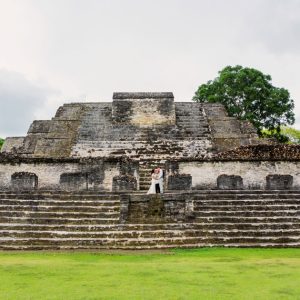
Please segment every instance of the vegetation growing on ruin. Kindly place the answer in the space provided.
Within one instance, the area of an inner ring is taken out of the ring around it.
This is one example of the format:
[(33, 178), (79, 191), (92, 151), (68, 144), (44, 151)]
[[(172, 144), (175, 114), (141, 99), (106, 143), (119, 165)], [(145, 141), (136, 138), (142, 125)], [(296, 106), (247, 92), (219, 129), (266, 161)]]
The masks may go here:
[(297, 299), (300, 294), (300, 249), (240, 249), (208, 248), (191, 250), (175, 250), (163, 253), (153, 252), (143, 253), (139, 252), (123, 253), (86, 253), (4, 252), (0, 253), (0, 299), (128, 299), (293, 299)]
[(218, 102), (224, 104), (228, 112), (229, 116), (233, 116), (243, 120), (248, 120), (256, 127), (258, 134), (262, 135), (263, 128), (269, 130), (275, 138), (281, 141), (280, 130), (282, 126), (291, 125), (295, 122), (295, 117), (293, 112), (294, 106), (294, 102), (290, 97), (289, 91), (284, 88), (279, 88), (272, 85), (271, 81), (272, 79), (270, 75), (264, 75), (261, 71), (251, 68), (245, 68), (241, 66), (228, 66), (219, 72), (219, 76), (213, 80), (209, 81), (205, 84), (200, 85), (194, 95), (193, 100), (199, 102), (209, 102), (213, 103)]
[[(295, 129), (295, 128), (284, 126), (285, 127), (281, 127), (280, 136), (280, 138), (282, 142), (286, 142), (290, 144), (300, 144), (300, 130)], [(262, 132), (262, 136), (265, 137), (273, 137), (276, 132), (275, 133), (269, 130), (264, 129)]]
[(300, 144), (300, 130), (294, 129), (296, 128), (286, 127), (282, 127), (281, 129), (281, 133), (286, 136), (288, 137), (290, 143), (299, 144)]
[(0, 138), (0, 149), (1, 149), (4, 142), (4, 139)]

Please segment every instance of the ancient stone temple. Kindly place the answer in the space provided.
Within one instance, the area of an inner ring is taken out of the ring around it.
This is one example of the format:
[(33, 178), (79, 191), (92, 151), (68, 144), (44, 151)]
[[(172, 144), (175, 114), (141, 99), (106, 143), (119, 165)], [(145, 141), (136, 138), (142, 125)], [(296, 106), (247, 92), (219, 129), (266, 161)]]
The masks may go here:
[[(300, 147), (293, 145), (279, 145), (270, 140), (259, 139), (251, 124), (228, 116), (224, 106), (217, 104), (186, 102), (176, 102), (172, 93), (114, 93), (112, 102), (72, 103), (61, 106), (51, 120), (33, 121), (25, 137), (11, 137), (6, 139), (0, 154), (0, 249), (17, 249), (134, 248), (198, 247), (218, 245), (229, 246), (300, 246), (300, 240)], [(151, 179), (150, 172), (157, 165), (165, 170), (165, 194), (146, 195)]]

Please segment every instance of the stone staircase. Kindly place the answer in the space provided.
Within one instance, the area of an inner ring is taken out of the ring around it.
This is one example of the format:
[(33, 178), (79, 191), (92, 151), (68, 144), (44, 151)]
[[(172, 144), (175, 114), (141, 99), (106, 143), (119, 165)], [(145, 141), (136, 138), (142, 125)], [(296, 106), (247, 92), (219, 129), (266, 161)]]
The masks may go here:
[(112, 117), (112, 105), (109, 103), (85, 103), (85, 112), (78, 130), (77, 140), (72, 149), (72, 156), (95, 156), (108, 157), (112, 156), (116, 157), (125, 155), (132, 158), (150, 159), (165, 159), (180, 155), (185, 156), (193, 156), (206, 155), (211, 149), (210, 131), (207, 119), (200, 103), (177, 102), (175, 106), (176, 121), (176, 125), (150, 126), (136, 126), (129, 124), (116, 122)]
[(194, 196), (194, 211), (195, 217), (194, 224), (200, 224), (210, 230), (206, 235), (207, 241), (212, 245), (244, 247), (300, 247), (300, 191), (235, 191), (227, 192), (216, 191), (208, 193), (199, 193)]
[[(177, 202), (189, 203), (188, 209), (181, 210), (181, 214), (189, 213), (189, 218), (184, 221), (164, 221), (156, 224), (128, 223), (120, 222), (120, 195), (110, 193), (82, 192), (18, 192), (7, 191), (0, 193), (0, 250), (86, 249), (133, 249), (218, 246), (233, 247), (300, 247), (300, 191), (193, 191), (189, 193), (167, 193), (163, 196), (163, 200), (169, 203), (171, 208), (176, 208)], [(135, 194), (143, 198), (148, 197), (144, 194)]]
[(146, 190), (146, 191), (150, 188), (151, 182), (151, 171), (159, 166), (163, 167), (163, 163), (162, 165), (159, 161), (156, 162), (152, 160), (150, 161), (140, 161), (139, 166), (139, 189), (142, 190)]
[(181, 134), (185, 139), (189, 138), (194, 139), (210, 139), (211, 134), (208, 122), (201, 105), (202, 104), (196, 103), (176, 102), (175, 110), (176, 118), (176, 123), (179, 129)]

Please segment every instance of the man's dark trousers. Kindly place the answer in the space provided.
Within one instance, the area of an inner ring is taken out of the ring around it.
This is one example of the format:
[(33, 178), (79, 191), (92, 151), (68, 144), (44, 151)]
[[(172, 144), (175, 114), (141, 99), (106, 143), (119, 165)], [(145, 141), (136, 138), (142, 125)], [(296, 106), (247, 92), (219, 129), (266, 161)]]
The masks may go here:
[(159, 184), (155, 184), (155, 187), (156, 193), (161, 193), (160, 190), (160, 185)]

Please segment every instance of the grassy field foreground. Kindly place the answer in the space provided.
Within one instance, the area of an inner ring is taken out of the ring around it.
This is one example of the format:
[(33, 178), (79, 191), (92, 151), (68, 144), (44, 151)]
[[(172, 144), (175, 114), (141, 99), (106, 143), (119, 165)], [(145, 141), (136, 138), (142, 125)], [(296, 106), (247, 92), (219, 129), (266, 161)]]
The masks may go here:
[(20, 252), (16, 253), (6, 252), (0, 253), (0, 299), (129, 299), (300, 299), (300, 249), (215, 249), (175, 250), (164, 253), (70, 253)]

